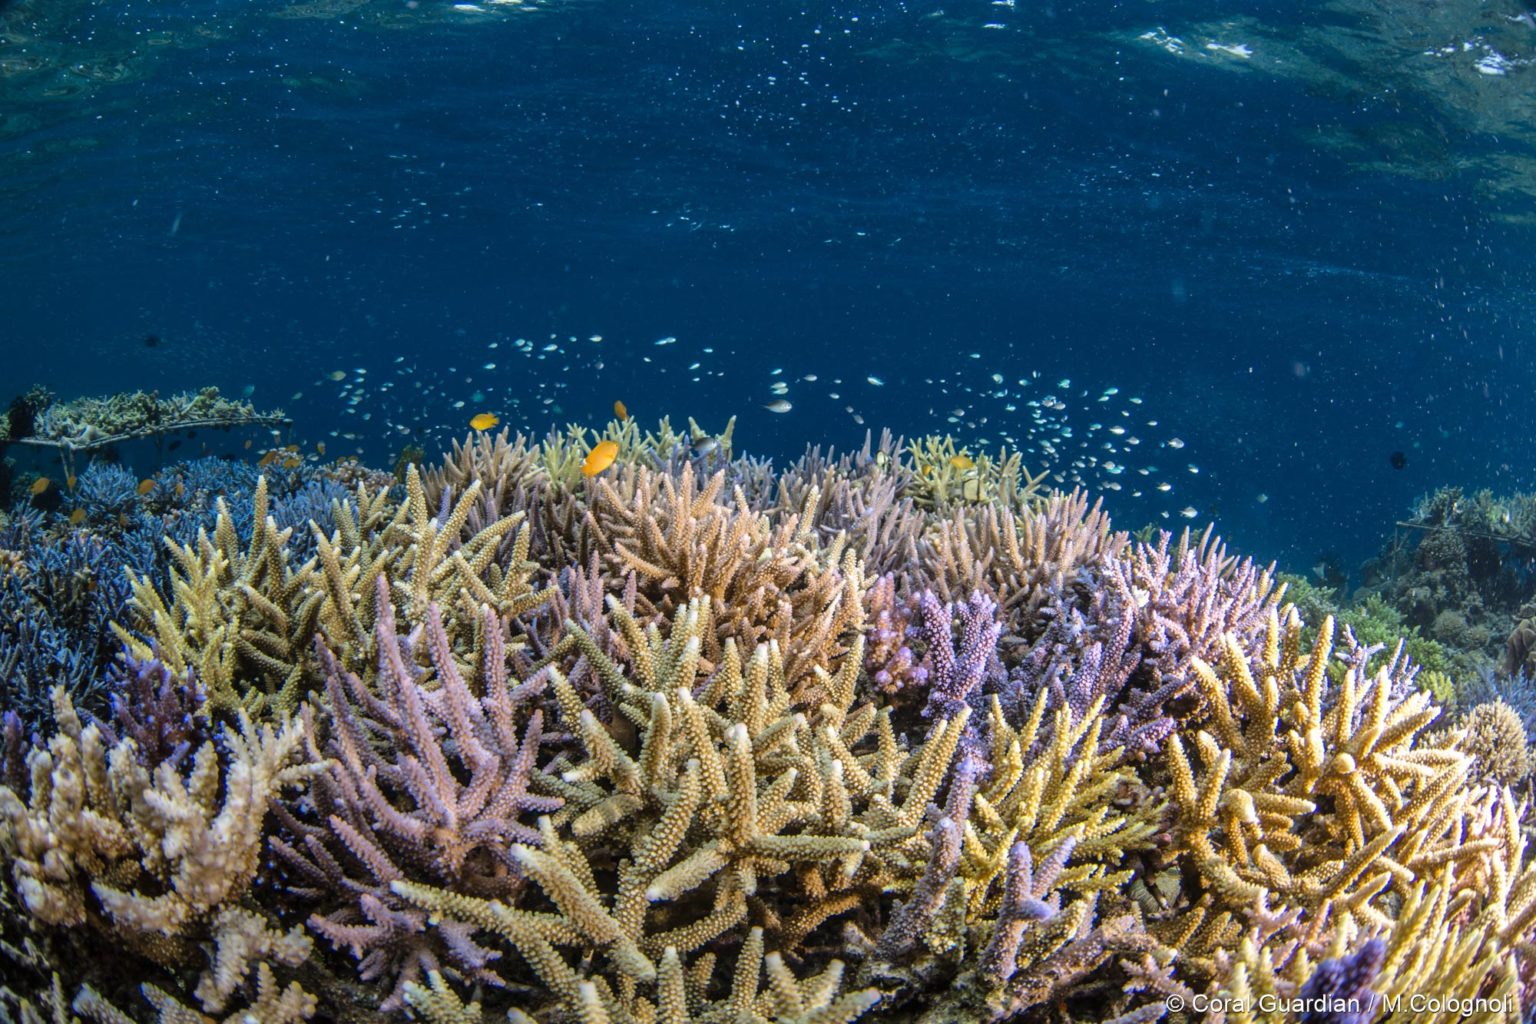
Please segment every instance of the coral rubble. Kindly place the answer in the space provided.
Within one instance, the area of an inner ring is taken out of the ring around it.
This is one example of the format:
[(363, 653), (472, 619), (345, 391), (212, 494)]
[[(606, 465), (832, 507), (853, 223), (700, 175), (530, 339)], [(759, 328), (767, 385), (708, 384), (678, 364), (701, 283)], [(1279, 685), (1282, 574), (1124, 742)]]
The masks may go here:
[[(628, 420), (545, 437), (475, 434), (434, 465), (403, 464), (398, 480), (360, 470), (182, 464), (140, 484), (108, 467), (81, 475), (76, 515), (23, 511), (0, 529), (0, 850), (0, 1020), (102, 1021), (757, 1022), (1158, 1020), (1176, 999), (1280, 997), (1365, 1006), (1307, 1020), (1363, 1020), (1408, 994), (1484, 1001), (1510, 1023), (1536, 1002), (1536, 874), (1525, 849), (1531, 769), (1523, 698), (1445, 712), (1410, 655), (1298, 608), (1269, 570), (1232, 555), (1210, 534), (1129, 538), (1084, 493), (1047, 493), (1013, 453), (983, 458), (936, 437), (908, 446), (886, 435), (842, 456), (814, 450), (782, 471), (732, 452), (731, 428), (644, 431)], [(618, 447), (615, 465), (590, 480), (580, 470), (595, 437)]]

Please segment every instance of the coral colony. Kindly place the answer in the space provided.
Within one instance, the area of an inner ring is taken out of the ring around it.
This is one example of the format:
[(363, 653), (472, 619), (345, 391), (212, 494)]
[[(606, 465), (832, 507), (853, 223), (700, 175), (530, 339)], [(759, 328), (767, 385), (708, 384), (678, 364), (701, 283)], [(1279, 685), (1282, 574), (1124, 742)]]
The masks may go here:
[[(1464, 1019), (1517, 1021), (1536, 1000), (1536, 872), (1525, 855), (1530, 756), (1521, 711), (1491, 697), (1464, 716), (1444, 710), (1401, 647), (1370, 646), (1330, 617), (1307, 621), (1272, 574), (1205, 536), (1119, 533), (1084, 492), (1049, 492), (1012, 457), (959, 456), (949, 439), (878, 443), (777, 468), (732, 453), (731, 436), (623, 421), (529, 439), (482, 431), (425, 467), (402, 461), (399, 477), (306, 458), (175, 463), (145, 480), (103, 463), (50, 490), (20, 479), (0, 539), (0, 1019), (28, 1022), (561, 1021), (616, 1024), (1051, 1021)], [(34, 429), (92, 437), (84, 406), (38, 416)]]

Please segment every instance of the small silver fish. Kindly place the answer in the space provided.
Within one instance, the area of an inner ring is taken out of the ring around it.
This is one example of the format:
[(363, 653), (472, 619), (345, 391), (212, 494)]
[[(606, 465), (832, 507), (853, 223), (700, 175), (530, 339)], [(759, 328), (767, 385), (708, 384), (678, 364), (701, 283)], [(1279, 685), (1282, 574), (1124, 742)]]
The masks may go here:
[(788, 413), (793, 407), (789, 401), (783, 399), (778, 399), (763, 406), (766, 410), (778, 414)]

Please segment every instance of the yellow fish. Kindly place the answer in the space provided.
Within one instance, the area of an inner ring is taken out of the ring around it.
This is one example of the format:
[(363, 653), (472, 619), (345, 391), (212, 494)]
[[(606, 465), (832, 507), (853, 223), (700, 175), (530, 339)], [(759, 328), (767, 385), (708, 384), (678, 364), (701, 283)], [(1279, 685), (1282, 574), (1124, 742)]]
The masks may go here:
[(499, 417), (492, 413), (481, 413), (474, 416), (470, 419), (469, 424), (476, 431), (484, 431), (489, 430), (495, 427), (499, 424)]
[(268, 451), (258, 460), (257, 467), (263, 469), (269, 466), (276, 461), (280, 453), (280, 449), (272, 449)]
[(69, 474), (66, 478), (66, 486), (69, 491), (73, 491), (76, 487), (77, 479), (74, 474)]
[(38, 496), (46, 492), (51, 485), (51, 480), (45, 476), (40, 476), (29, 488), (31, 496)]
[(613, 410), (616, 417), (621, 421), (628, 420), (628, 413), (625, 404), (620, 400), (616, 400), (613, 405)]
[(186, 492), (186, 488), (184, 482), (178, 481), (175, 486), (174, 491), (175, 495), (178, 499), (184, 496)]
[(615, 441), (606, 440), (600, 442), (593, 447), (586, 457), (582, 465), (581, 470), (584, 476), (591, 477), (601, 473), (609, 467), (615, 460), (619, 452), (619, 446)]
[(86, 511), (82, 508), (76, 508), (71, 513), (69, 517), (70, 524), (77, 526), (84, 522), (86, 518)]
[(155, 487), (155, 480), (147, 478), (138, 483), (137, 492), (140, 496), (148, 495)]
[(949, 461), (952, 467), (963, 472), (974, 467), (975, 463), (972, 459), (963, 453), (953, 455)]

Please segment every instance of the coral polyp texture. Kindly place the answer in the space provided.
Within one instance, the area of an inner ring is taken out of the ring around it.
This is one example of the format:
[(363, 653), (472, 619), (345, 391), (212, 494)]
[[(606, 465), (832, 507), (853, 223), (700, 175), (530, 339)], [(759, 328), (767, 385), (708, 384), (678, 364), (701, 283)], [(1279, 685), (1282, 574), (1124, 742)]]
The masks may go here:
[[(394, 481), (353, 466), (182, 464), (141, 483), (107, 466), (81, 475), (83, 516), (18, 510), (0, 532), (0, 850), (0, 1020), (33, 1022), (390, 1021), (620, 1024), (1184, 1020), (1207, 998), (1221, 1020), (1280, 1021), (1305, 999), (1314, 1020), (1458, 1019), (1462, 1007), (1514, 1024), (1536, 1003), (1536, 873), (1526, 851), (1532, 757), (1520, 709), (1498, 701), (1444, 713), (1413, 660), (1324, 621), (1305, 623), (1269, 570), (1232, 554), (1208, 534), (1130, 539), (1084, 494), (1047, 492), (1014, 453), (973, 457), (944, 437), (907, 444), (887, 435), (845, 455), (814, 450), (782, 469), (732, 453), (731, 432), (622, 422), (531, 438), (482, 432)], [(582, 459), (599, 440), (618, 447), (615, 464), (589, 478)]]

